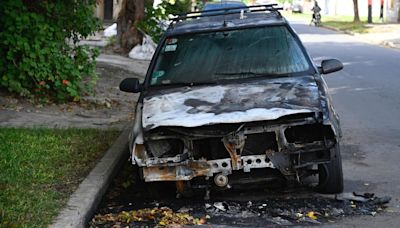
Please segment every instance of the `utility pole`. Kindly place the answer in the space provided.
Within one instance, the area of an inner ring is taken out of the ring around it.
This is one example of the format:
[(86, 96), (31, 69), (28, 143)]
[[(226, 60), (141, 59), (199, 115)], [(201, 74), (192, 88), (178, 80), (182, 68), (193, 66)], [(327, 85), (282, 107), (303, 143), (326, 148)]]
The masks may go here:
[(368, 0), (368, 23), (372, 23), (372, 0)]

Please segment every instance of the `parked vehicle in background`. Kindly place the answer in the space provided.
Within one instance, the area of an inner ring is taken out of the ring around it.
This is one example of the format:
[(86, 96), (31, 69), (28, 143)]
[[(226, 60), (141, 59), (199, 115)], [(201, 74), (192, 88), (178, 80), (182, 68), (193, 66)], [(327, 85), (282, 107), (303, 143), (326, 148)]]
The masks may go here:
[(292, 9), (292, 5), (289, 1), (285, 1), (283, 4), (283, 10), (288, 11)]
[(292, 5), (292, 12), (295, 13), (303, 13), (303, 2), (301, 1), (296, 0), (298, 1), (294, 1)]
[(145, 80), (141, 85), (136, 78), (127, 78), (121, 82), (120, 89), (126, 92), (141, 93), (136, 108), (135, 122), (130, 138), (130, 151), (133, 164), (139, 166), (141, 176), (146, 182), (161, 181), (174, 181), (180, 194), (185, 195), (193, 188), (204, 188), (208, 194), (210, 189), (227, 190), (240, 186), (281, 179), (302, 184), (313, 178), (315, 189), (323, 193), (338, 193), (343, 191), (343, 177), (339, 143), (341, 132), (338, 116), (333, 108), (326, 84), (320, 74), (328, 74), (342, 69), (343, 65), (336, 59), (323, 60), (319, 68), (315, 65), (294, 30), (273, 5), (257, 7), (258, 12), (252, 12), (253, 5), (240, 13), (222, 12), (218, 15), (206, 15), (200, 12), (179, 15), (170, 26), (158, 47), (149, 67)]
[[(246, 4), (242, 2), (238, 1), (219, 1), (217, 2), (207, 2), (204, 6), (204, 11), (215, 10), (222, 9), (235, 8), (246, 7)], [(237, 11), (240, 12), (240, 9), (233, 9), (230, 11), (235, 12)], [(202, 14), (208, 14), (206, 13), (208, 12), (204, 13)]]

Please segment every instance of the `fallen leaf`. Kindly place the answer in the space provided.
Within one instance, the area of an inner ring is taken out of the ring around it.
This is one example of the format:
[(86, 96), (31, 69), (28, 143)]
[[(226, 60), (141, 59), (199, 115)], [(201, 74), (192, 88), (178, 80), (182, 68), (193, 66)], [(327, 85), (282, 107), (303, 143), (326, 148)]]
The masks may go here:
[(200, 218), (197, 224), (202, 225), (207, 223), (207, 220), (205, 218), (201, 218), (201, 220)]
[(315, 216), (315, 212), (311, 211), (307, 213), (307, 216), (312, 219), (315, 220), (317, 219), (316, 214)]

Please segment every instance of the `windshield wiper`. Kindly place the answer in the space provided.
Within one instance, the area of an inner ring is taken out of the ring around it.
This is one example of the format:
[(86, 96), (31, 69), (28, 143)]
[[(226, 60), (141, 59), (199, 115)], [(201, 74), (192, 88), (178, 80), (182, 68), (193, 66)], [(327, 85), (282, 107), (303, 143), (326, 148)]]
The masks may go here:
[(214, 85), (218, 83), (216, 82), (176, 82), (172, 83), (168, 83), (162, 84), (151, 85), (151, 87), (156, 87), (160, 88), (161, 87), (180, 87), (187, 86), (191, 87), (193, 86), (210, 85)]
[[(285, 77), (289, 75), (287, 74), (278, 74), (258, 73), (252, 72), (248, 71), (250, 72), (240, 72), (230, 73), (218, 72), (213, 74), (215, 75), (228, 76), (227, 78), (219, 78), (218, 81), (224, 80), (235, 79), (241, 79), (252, 78), (265, 77), (272, 78)], [(250, 75), (250, 77), (234, 77), (235, 76), (244, 76), (246, 75)], [(232, 77), (228, 77), (230, 76), (234, 76)]]
[(251, 72), (239, 72), (229, 73), (221, 72), (217, 72), (213, 74), (216, 75), (248, 75), (246, 74), (253, 75), (258, 75), (257, 73)]
[(249, 71), (250, 72), (237, 72), (231, 73), (217, 72), (213, 74), (216, 75), (229, 75), (227, 76), (234, 75), (244, 75), (261, 76), (284, 76), (281, 74), (275, 74), (261, 73), (257, 73)]

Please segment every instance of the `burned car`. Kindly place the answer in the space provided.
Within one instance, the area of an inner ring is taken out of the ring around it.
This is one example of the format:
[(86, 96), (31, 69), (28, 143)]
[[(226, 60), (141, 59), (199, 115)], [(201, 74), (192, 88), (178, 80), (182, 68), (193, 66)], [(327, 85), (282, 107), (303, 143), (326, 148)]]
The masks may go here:
[(120, 83), (120, 90), (127, 92), (140, 93), (133, 129), (129, 139), (132, 163), (140, 168), (140, 174), (146, 182), (163, 181), (175, 181), (179, 193), (186, 194), (190, 188), (221, 189), (234, 188), (236, 184), (272, 180), (274, 175), (279, 175), (289, 182), (303, 183), (307, 178), (314, 177), (314, 188), (323, 193), (340, 193), (343, 189), (343, 179), (339, 143), (341, 133), (338, 116), (333, 109), (325, 82), (321, 76), (342, 69), (343, 65), (336, 59), (323, 60), (318, 68), (312, 61), (294, 30), (273, 5), (250, 7), (239, 12), (232, 11), (184, 14), (177, 17), (166, 32), (155, 53), (143, 83), (134, 78), (127, 78)]

